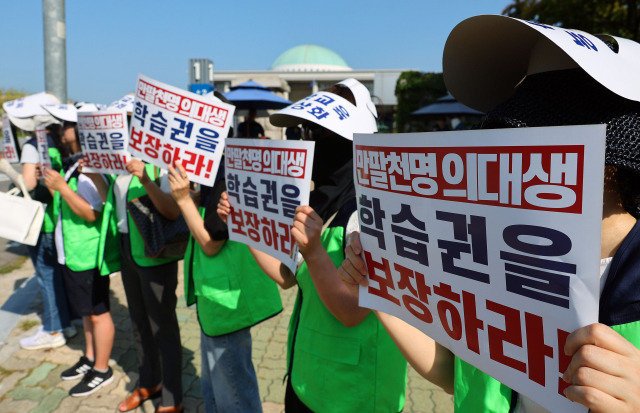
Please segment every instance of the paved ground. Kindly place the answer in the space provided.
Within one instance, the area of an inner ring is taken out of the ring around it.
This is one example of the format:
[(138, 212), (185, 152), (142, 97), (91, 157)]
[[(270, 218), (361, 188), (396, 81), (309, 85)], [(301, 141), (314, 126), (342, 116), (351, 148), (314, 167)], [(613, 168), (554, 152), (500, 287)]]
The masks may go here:
[[(66, 346), (51, 350), (28, 351), (20, 349), (18, 342), (20, 338), (33, 334), (40, 323), (38, 313), (41, 309), (41, 302), (36, 283), (29, 281), (34, 273), (30, 261), (26, 261), (22, 266), (6, 274), (0, 274), (0, 316), (10, 323), (4, 342), (0, 344), (0, 412), (6, 413), (89, 412), (96, 413), (116, 411), (117, 406), (134, 387), (137, 380), (136, 356), (132, 341), (131, 330), (123, 289), (119, 274), (111, 278), (111, 298), (112, 314), (116, 327), (116, 339), (110, 362), (116, 378), (109, 386), (86, 398), (69, 398), (67, 393), (76, 381), (63, 381), (58, 377), (62, 371), (77, 361), (83, 349), (81, 334), (68, 341)], [(283, 413), (284, 386), (282, 381), (285, 371), (287, 325), (295, 297), (295, 288), (281, 293), (285, 309), (283, 313), (253, 328), (253, 357), (259, 379), (260, 390), (265, 413)], [(200, 368), (199, 328), (194, 309), (185, 307), (182, 284), (178, 286), (179, 299), (177, 312), (180, 323), (183, 349), (183, 381), (186, 412), (205, 412), (201, 399), (199, 378)], [(451, 397), (419, 377), (414, 371), (410, 371), (405, 412), (453, 412)], [(148, 401), (134, 412), (154, 412), (152, 401)], [(4, 246), (0, 246), (0, 260), (8, 254)]]

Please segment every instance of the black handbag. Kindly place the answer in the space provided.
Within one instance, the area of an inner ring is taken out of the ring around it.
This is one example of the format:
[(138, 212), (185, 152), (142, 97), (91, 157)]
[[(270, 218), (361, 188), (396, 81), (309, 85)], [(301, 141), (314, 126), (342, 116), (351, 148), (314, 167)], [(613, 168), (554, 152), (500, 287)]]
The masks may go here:
[(175, 258), (180, 259), (184, 256), (190, 235), (190, 231), (186, 222), (181, 214), (176, 220), (171, 220), (166, 218), (159, 213), (148, 195), (144, 195), (127, 203), (127, 209), (136, 227), (141, 235), (145, 245), (145, 256), (149, 258)]

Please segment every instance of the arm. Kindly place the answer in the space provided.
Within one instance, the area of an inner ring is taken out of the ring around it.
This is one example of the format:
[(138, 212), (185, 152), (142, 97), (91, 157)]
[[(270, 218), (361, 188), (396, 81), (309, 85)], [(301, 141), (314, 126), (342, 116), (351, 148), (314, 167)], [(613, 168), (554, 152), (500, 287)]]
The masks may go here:
[(38, 165), (31, 163), (24, 163), (22, 170), (22, 175), (28, 190), (33, 190), (37, 185), (37, 180), (39, 173), (39, 169)]
[(180, 210), (177, 204), (173, 199), (171, 195), (162, 191), (158, 185), (154, 181), (150, 179), (145, 170), (145, 165), (141, 160), (133, 159), (126, 164), (127, 169), (132, 175), (137, 176), (159, 213), (168, 219), (173, 220), (177, 219), (180, 214)]
[[(441, 387), (448, 393), (453, 393), (454, 357), (451, 352), (411, 325), (395, 317), (380, 311), (374, 312), (399, 349), (407, 360), (418, 373), (431, 382)], [(347, 287), (348, 287), (356, 298), (359, 292), (358, 285), (368, 286), (366, 266), (361, 256), (362, 248), (359, 238), (359, 233), (354, 232), (345, 249), (345, 259), (338, 271), (340, 277)]]
[[(248, 247), (256, 262), (265, 273), (283, 289), (287, 289), (296, 284), (295, 276), (289, 269), (278, 260), (265, 253), (248, 246)], [(218, 215), (223, 222), (226, 223), (231, 212), (231, 206), (226, 191), (221, 194), (217, 210)]]
[(84, 199), (70, 188), (60, 173), (54, 170), (46, 169), (45, 172), (45, 183), (50, 191), (58, 191), (74, 213), (87, 222), (94, 222), (97, 217), (97, 213), (92, 208), (90, 204)]
[(169, 182), (171, 186), (171, 193), (177, 204), (195, 240), (201, 247), (206, 255), (211, 256), (216, 255), (225, 244), (225, 240), (213, 240), (204, 225), (204, 221), (200, 215), (196, 206), (190, 195), (190, 182), (184, 169), (180, 163), (176, 161), (176, 166), (177, 170), (169, 165)]
[(565, 395), (571, 400), (587, 406), (591, 412), (640, 412), (640, 350), (611, 328), (602, 324), (593, 324), (577, 330), (568, 336), (565, 346), (565, 354), (573, 357), (563, 377), (566, 382), (571, 384), (565, 391)]
[(296, 209), (292, 233), (309, 269), (315, 287), (325, 307), (339, 320), (347, 327), (352, 327), (361, 323), (371, 311), (359, 306), (357, 297), (350, 292), (348, 286), (343, 283), (338, 275), (338, 271), (326, 250), (321, 243), (320, 236), (322, 232), (323, 222), (319, 215), (309, 206), (301, 206)]

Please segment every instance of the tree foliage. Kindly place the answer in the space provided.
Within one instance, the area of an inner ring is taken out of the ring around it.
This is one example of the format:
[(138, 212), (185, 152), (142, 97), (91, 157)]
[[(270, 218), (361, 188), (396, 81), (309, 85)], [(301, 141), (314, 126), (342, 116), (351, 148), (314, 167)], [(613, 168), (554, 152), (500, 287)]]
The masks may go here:
[(6, 89), (0, 88), (0, 113), (4, 113), (4, 111), (1, 107), (3, 103), (13, 100), (26, 96), (27, 93), (23, 91), (14, 89)]
[(437, 99), (447, 94), (447, 92), (442, 73), (427, 73), (416, 71), (406, 71), (401, 74), (396, 84), (395, 92), (398, 103), (396, 115), (397, 132), (403, 132), (425, 130), (421, 120), (412, 116), (411, 113), (421, 107), (434, 102)]
[(593, 34), (607, 34), (631, 39), (640, 42), (640, 0), (615, 1), (611, 0), (515, 0), (504, 9), (503, 14), (509, 16), (567, 28), (581, 30)]

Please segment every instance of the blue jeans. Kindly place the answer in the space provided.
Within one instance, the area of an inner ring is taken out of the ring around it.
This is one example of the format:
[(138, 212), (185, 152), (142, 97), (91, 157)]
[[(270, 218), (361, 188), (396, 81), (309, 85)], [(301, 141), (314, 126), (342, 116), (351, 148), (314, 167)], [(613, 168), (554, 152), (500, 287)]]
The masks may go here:
[(57, 256), (53, 233), (41, 233), (36, 246), (28, 246), (28, 251), (36, 272), (36, 278), (41, 288), (42, 297), (44, 309), (42, 319), (43, 331), (51, 333), (61, 331), (62, 329), (70, 326), (70, 319), (67, 298), (59, 265), (57, 261)]
[(208, 336), (201, 331), (201, 349), (202, 359), (201, 376), (202, 395), (205, 407), (207, 413), (262, 412), (262, 407), (255, 370), (251, 359), (252, 341), (249, 327), (229, 334), (213, 337)]

